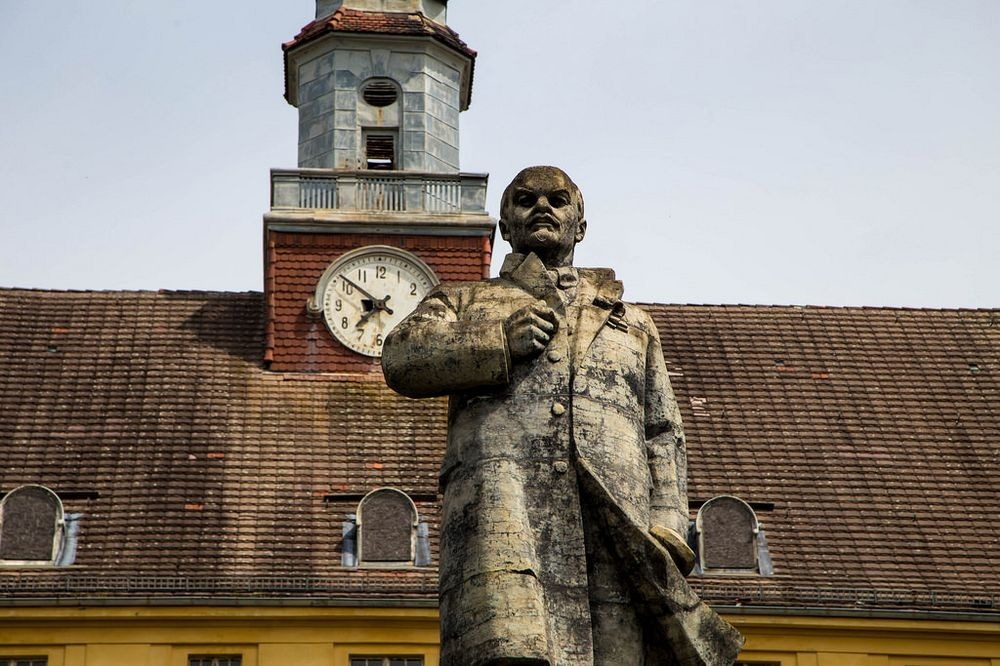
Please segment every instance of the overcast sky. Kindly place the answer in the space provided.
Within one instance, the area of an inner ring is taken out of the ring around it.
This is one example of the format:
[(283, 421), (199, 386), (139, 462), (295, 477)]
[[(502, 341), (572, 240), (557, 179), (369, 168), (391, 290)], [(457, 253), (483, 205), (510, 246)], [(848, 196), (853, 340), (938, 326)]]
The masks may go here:
[[(575, 2), (452, 0), (449, 22), (479, 54), (471, 109), (462, 116), (462, 170), (491, 173), (489, 211), (496, 216), (501, 189), (523, 165), (549, 163), (563, 167), (584, 190), (590, 231), (577, 253), (577, 264), (614, 267), (625, 282), (627, 299), (658, 302), (997, 307), (1000, 299), (1000, 0), (579, 0)], [(283, 100), (281, 45), (314, 16), (313, 0), (68, 0), (1, 0), (0, 5), (0, 203), (0, 286), (42, 288), (259, 290), (261, 286), (261, 218), (269, 201), (269, 168), (296, 166), (297, 112)]]

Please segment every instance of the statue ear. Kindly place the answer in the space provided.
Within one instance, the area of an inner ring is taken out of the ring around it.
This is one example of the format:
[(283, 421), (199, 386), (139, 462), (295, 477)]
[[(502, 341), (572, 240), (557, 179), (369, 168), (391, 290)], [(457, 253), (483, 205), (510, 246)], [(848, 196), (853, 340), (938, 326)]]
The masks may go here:
[(587, 223), (585, 219), (579, 220), (577, 231), (575, 237), (575, 243), (578, 243), (582, 241), (585, 235), (587, 227)]
[(500, 233), (502, 239), (509, 242), (510, 236), (508, 226), (506, 222), (502, 218), (498, 222), (498, 226)]

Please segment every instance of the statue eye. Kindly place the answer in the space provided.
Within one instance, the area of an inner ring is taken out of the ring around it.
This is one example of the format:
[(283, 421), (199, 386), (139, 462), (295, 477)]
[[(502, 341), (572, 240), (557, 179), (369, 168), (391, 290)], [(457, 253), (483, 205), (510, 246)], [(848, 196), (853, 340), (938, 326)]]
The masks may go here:
[(569, 202), (567, 197), (558, 194), (554, 195), (550, 198), (550, 202), (553, 206), (558, 208), (566, 206)]
[(517, 196), (516, 201), (517, 205), (524, 207), (528, 207), (533, 206), (537, 199), (534, 195), (526, 193)]

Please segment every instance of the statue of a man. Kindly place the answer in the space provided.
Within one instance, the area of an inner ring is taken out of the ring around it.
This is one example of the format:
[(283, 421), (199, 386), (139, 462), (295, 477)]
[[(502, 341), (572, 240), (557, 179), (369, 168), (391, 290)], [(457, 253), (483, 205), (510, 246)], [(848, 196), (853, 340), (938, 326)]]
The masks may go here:
[(621, 301), (622, 287), (610, 269), (573, 268), (574, 247), (586, 233), (582, 193), (564, 172), (554, 167), (531, 167), (519, 173), (503, 194), (499, 230), (512, 247), (496, 280), (441, 284), (387, 337), (382, 358), (387, 384), (410, 398), (450, 394), (449, 439), (439, 482), (444, 493), (440, 554), (441, 662), (444, 666), (545, 665), (549, 666), (695, 664), (731, 664), (743, 642), (738, 633), (699, 600), (683, 581), (694, 561), (683, 535), (687, 533), (686, 456), (680, 416), (666, 371), (656, 327), (645, 311)]

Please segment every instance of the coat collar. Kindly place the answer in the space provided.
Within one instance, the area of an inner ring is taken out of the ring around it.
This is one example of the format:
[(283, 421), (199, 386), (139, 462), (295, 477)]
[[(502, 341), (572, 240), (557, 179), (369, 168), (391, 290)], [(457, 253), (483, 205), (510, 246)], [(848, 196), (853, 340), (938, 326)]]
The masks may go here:
[[(615, 279), (614, 271), (606, 268), (578, 268), (580, 279), (576, 301), (579, 311), (575, 338), (573, 342), (574, 358), (581, 359), (613, 313), (618, 315), (622, 309), (621, 298), (623, 291), (622, 283)], [(537, 299), (543, 300), (561, 315), (565, 315), (566, 309), (559, 295), (555, 283), (542, 261), (533, 253), (526, 255), (512, 253), (507, 255), (501, 268), (500, 276), (514, 283)]]
[(533, 253), (526, 255), (512, 253), (507, 255), (501, 268), (500, 276), (511, 281), (536, 298), (544, 301), (555, 310), (562, 313), (565, 309), (558, 294), (556, 285), (542, 261)]
[[(533, 253), (526, 255), (511, 252), (505, 258), (500, 271), (500, 276), (513, 282), (529, 293), (544, 300), (549, 291), (557, 288), (543, 262)], [(606, 302), (608, 308), (621, 299), (623, 291), (622, 283), (616, 280), (614, 270), (606, 268), (579, 268), (578, 272), (582, 283), (587, 283), (587, 291), (591, 296), (590, 300), (596, 300), (602, 303)]]

